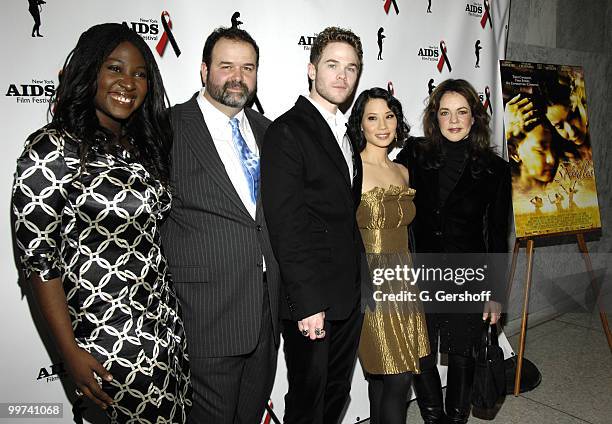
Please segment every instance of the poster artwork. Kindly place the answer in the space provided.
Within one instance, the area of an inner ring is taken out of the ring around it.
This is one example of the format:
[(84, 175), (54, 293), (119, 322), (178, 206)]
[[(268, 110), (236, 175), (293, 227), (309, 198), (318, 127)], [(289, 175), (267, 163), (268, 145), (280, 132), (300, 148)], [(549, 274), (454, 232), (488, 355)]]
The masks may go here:
[(516, 237), (521, 238), (601, 228), (588, 119), (584, 74), (581, 67), (507, 61), (500, 61), (504, 109), (504, 124), (509, 158), (512, 170), (512, 192)]

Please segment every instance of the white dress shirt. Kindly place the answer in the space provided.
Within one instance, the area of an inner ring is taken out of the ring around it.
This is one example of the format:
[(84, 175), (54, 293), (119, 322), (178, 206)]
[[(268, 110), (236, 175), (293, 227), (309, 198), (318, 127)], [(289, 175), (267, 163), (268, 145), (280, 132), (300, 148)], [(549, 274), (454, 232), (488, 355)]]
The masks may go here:
[[(254, 220), (256, 215), (256, 204), (252, 201), (250, 191), (249, 185), (245, 177), (240, 158), (240, 154), (236, 148), (232, 136), (232, 130), (230, 124), (230, 118), (218, 109), (203, 96), (205, 89), (203, 88), (198, 96), (197, 101), (217, 151), (225, 168), (227, 174), (239, 197)], [(235, 117), (239, 122), (239, 126), (241, 134), (252, 153), (259, 156), (259, 150), (253, 133), (243, 110), (241, 110)]]
[[(230, 123), (230, 118), (218, 109), (204, 97), (205, 88), (202, 88), (198, 97), (197, 101), (216, 149), (221, 159), (227, 174), (239, 197), (254, 220), (256, 219), (256, 204), (252, 201), (250, 191), (249, 185), (245, 177), (240, 158), (240, 153), (235, 146), (232, 136), (232, 131)], [(239, 126), (241, 134), (247, 145), (253, 154), (259, 156), (259, 150), (253, 133), (247, 118), (243, 110), (234, 116), (239, 120)], [(266, 269), (265, 258), (262, 256), (263, 270), (265, 273)]]
[(344, 114), (337, 108), (335, 115), (331, 113), (309, 96), (307, 98), (316, 108), (328, 124), (338, 143), (348, 168), (351, 185), (354, 177), (353, 158), (353, 152), (350, 141), (347, 134), (347, 125), (348, 120)]

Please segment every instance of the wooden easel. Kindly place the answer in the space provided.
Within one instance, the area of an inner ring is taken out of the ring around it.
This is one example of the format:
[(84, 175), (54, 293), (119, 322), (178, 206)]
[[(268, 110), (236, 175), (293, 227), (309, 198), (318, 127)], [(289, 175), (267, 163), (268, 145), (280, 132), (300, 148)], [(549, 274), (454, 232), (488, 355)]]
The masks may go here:
[[(516, 266), (517, 259), (521, 243), (526, 240), (527, 268), (525, 282), (520, 339), (517, 365), (515, 377), (514, 396), (518, 396), (520, 392), (520, 384), (522, 368), (522, 364), (525, 348), (525, 340), (527, 328), (527, 323), (529, 299), (529, 295), (532, 277), (532, 273), (534, 252), (534, 238), (526, 237), (528, 238), (517, 238), (514, 245), (512, 260), (510, 271), (506, 298), (509, 299)], [(560, 234), (555, 234), (555, 236), (562, 235), (575, 234), (579, 249), (582, 254), (589, 277), (591, 286), (596, 294), (600, 293), (584, 237), (584, 231), (573, 232)], [(608, 343), (609, 347), (612, 353), (612, 334), (609, 327), (606, 313), (601, 302), (601, 296), (598, 295), (597, 301), (599, 308), (599, 313), (601, 321)]]

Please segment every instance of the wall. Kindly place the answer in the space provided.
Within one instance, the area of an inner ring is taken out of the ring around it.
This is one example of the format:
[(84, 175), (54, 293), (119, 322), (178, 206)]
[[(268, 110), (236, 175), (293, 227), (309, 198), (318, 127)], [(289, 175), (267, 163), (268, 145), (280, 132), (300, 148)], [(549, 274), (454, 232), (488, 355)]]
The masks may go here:
[[(506, 58), (510, 60), (574, 65), (583, 66), (585, 73), (590, 131), (592, 142), (599, 202), (603, 231), (598, 234), (592, 234), (587, 237), (589, 250), (598, 275), (604, 276), (606, 263), (611, 263), (612, 237), (608, 228), (612, 218), (612, 178), (607, 161), (611, 153), (608, 139), (611, 129), (609, 115), (612, 111), (608, 100), (612, 97), (612, 59), (612, 0), (589, 0), (585, 1), (555, 0), (512, 0)], [(590, 290), (584, 264), (573, 236), (540, 241), (536, 243), (535, 258), (530, 307), (530, 325), (534, 325), (570, 309), (588, 312), (593, 309), (594, 299)], [(509, 318), (506, 328), (507, 333), (514, 333), (519, 328), (526, 264), (525, 249), (521, 249), (509, 305)], [(608, 311), (612, 312), (609, 295), (605, 304)]]

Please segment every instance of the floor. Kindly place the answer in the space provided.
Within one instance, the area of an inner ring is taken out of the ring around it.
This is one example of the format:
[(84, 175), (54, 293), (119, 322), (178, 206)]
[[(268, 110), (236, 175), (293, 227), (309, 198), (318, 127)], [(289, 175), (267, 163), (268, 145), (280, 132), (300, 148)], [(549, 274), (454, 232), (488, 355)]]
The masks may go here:
[[(582, 313), (566, 313), (554, 319), (529, 329), (527, 335), (525, 356), (537, 365), (542, 374), (542, 382), (536, 389), (516, 397), (511, 395), (507, 396), (493, 421), (471, 417), (469, 423), (523, 424), (528, 423), (549, 424), (576, 424), (580, 423), (607, 424), (612, 423), (612, 355), (608, 347), (598, 314)], [(410, 402), (407, 423), (422, 423), (416, 402)], [(518, 352), (519, 336), (515, 335), (509, 338), (511, 345)], [(608, 313), (609, 319), (612, 322), (612, 313)]]

